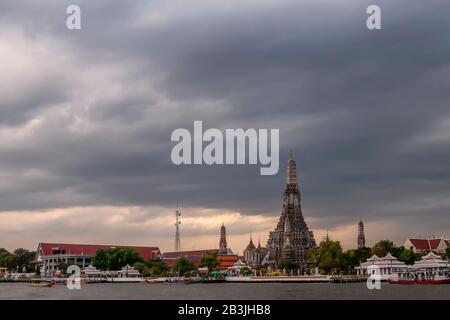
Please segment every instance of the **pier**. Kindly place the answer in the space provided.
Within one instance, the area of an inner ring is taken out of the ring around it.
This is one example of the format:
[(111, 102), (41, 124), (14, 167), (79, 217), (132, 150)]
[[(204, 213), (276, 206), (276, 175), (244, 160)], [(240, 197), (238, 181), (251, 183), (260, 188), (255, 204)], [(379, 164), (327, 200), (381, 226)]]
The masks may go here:
[(332, 276), (326, 275), (320, 275), (318, 276), (243, 276), (229, 277), (225, 277), (225, 282), (249, 283), (289, 283), (287, 282), (294, 283), (309, 283), (332, 282)]

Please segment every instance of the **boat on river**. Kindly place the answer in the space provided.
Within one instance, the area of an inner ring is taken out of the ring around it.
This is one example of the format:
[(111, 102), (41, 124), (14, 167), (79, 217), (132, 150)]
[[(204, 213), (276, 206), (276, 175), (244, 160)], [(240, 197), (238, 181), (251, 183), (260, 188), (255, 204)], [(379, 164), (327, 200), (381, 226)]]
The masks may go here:
[(162, 284), (169, 285), (184, 284), (188, 284), (190, 283), (189, 279), (182, 277), (177, 277), (175, 278), (167, 278), (164, 282), (163, 280)]
[(32, 279), (30, 283), (30, 287), (48, 288), (53, 287), (57, 284), (56, 283), (54, 280), (42, 279)]
[(450, 277), (448, 271), (444, 270), (439, 271), (421, 270), (415, 270), (413, 271), (408, 271), (400, 273), (394, 274), (389, 281), (390, 284), (402, 284), (406, 285), (419, 284), (450, 284)]
[(394, 284), (403, 284), (407, 285), (416, 284), (450, 284), (450, 278), (448, 260), (444, 260), (439, 256), (431, 252), (419, 261), (405, 269), (395, 273), (390, 277), (389, 283)]
[(144, 279), (146, 280), (139, 282), (142, 284), (156, 284), (161, 283), (161, 280), (155, 279)]

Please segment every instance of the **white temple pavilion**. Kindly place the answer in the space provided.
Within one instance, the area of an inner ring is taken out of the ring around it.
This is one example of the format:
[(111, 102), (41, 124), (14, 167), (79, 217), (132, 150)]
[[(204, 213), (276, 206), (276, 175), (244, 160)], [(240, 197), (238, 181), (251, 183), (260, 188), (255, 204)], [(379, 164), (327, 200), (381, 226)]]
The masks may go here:
[(95, 267), (91, 265), (90, 265), (81, 271), (87, 277), (97, 277), (102, 275), (102, 271), (99, 270)]
[(228, 268), (227, 272), (229, 276), (241, 275), (240, 274), (240, 272), (242, 268), (248, 267), (246, 264), (239, 259), (234, 265)]
[(412, 267), (412, 268), (417, 269), (430, 269), (433, 271), (435, 271), (443, 269), (448, 269), (449, 265), (448, 260), (443, 260), (440, 256), (433, 253), (434, 252), (430, 252), (425, 256), (423, 256), (421, 260), (416, 262)]
[(132, 277), (139, 277), (140, 275), (139, 271), (134, 269), (134, 268), (129, 265), (126, 265), (117, 273), (118, 277), (123, 277), (127, 278)]
[(374, 255), (365, 262), (360, 264), (360, 266), (354, 268), (356, 269), (358, 275), (367, 275), (374, 272), (381, 276), (381, 280), (389, 280), (392, 274), (396, 272), (404, 270), (407, 268), (406, 264), (400, 261), (389, 253), (385, 257), (381, 258), (375, 255)]

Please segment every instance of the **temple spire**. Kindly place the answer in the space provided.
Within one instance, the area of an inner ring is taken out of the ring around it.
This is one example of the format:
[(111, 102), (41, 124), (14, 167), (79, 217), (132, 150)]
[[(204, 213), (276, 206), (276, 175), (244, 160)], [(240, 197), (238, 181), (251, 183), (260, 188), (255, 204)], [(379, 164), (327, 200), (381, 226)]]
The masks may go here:
[(293, 157), (292, 151), (290, 151), (289, 155), (287, 171), (287, 184), (296, 184), (297, 182), (296, 163)]
[(366, 244), (365, 241), (364, 224), (361, 218), (358, 224), (358, 232), (357, 243), (358, 249), (364, 249)]
[(226, 255), (228, 252), (226, 237), (226, 229), (223, 223), (220, 230), (220, 235), (219, 250), (219, 254), (224, 255)]
[(286, 184), (282, 200), (282, 209), (280, 217), (274, 231), (270, 232), (267, 244), (269, 252), (266, 261), (270, 266), (278, 267), (283, 261), (290, 261), (296, 264), (302, 273), (307, 271), (310, 266), (307, 258), (308, 250), (316, 247), (316, 244), (313, 233), (308, 227), (304, 220), (301, 205), (301, 195), (297, 179), (296, 161), (291, 150), (288, 157)]

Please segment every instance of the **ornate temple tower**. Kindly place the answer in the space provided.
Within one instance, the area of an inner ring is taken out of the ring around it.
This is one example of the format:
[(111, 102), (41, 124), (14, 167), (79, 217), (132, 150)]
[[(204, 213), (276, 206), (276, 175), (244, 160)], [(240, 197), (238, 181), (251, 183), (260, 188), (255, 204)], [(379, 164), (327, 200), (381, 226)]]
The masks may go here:
[(358, 249), (364, 249), (366, 245), (365, 240), (364, 228), (364, 224), (360, 219), (360, 222), (358, 224), (358, 234), (357, 241)]
[(244, 251), (244, 259), (246, 263), (250, 268), (255, 269), (256, 269), (260, 267), (264, 264), (263, 261), (267, 254), (267, 248), (261, 247), (260, 239), (258, 242), (258, 246), (256, 248), (252, 240), (252, 236), (250, 236), (250, 241), (245, 250)]
[(228, 252), (226, 237), (226, 230), (224, 224), (222, 224), (220, 231), (220, 236), (219, 251), (219, 255), (226, 255)]
[(244, 255), (244, 259), (247, 265), (251, 268), (252, 268), (256, 267), (258, 263), (256, 255), (256, 248), (254, 244), (253, 243), (252, 236), (250, 236), (250, 241), (243, 253)]
[(268, 263), (276, 267), (280, 262), (289, 261), (295, 263), (303, 273), (307, 267), (307, 253), (310, 248), (316, 247), (316, 243), (314, 237), (313, 232), (309, 230), (303, 218), (301, 206), (301, 197), (297, 181), (297, 175), (296, 164), (291, 152), (288, 161), (286, 187), (283, 196), (283, 202), (281, 215), (275, 230), (270, 232), (267, 247), (269, 251), (269, 256)]

